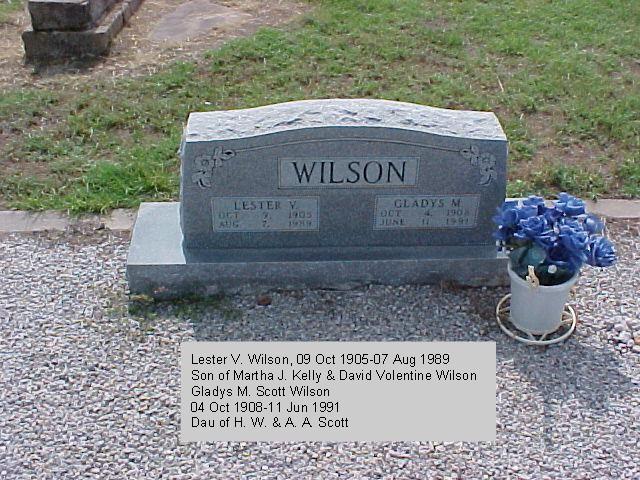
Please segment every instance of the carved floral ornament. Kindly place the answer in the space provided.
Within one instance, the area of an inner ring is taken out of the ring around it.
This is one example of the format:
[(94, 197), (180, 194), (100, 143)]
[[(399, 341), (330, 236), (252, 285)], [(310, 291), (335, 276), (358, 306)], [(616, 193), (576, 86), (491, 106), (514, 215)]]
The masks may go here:
[(490, 184), (492, 180), (496, 179), (497, 175), (495, 170), (496, 162), (495, 156), (489, 153), (480, 153), (478, 146), (471, 146), (460, 151), (461, 156), (466, 159), (469, 160), (472, 166), (479, 168), (481, 176), (479, 183), (482, 186), (486, 186)]
[(192, 181), (197, 184), (202, 188), (207, 188), (212, 186), (213, 170), (222, 166), (224, 162), (232, 158), (236, 155), (236, 152), (232, 150), (225, 150), (221, 147), (215, 147), (213, 154), (203, 154), (196, 157), (194, 162), (195, 164), (195, 171), (192, 176)]

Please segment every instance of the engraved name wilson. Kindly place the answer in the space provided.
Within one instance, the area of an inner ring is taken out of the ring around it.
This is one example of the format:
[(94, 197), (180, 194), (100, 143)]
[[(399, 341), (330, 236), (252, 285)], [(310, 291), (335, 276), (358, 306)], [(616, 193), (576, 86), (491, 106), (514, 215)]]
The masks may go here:
[(352, 157), (336, 157), (332, 158), (279, 158), (279, 186), (287, 188), (292, 187), (297, 188), (301, 187), (314, 188), (322, 187), (337, 188), (403, 186), (415, 186), (417, 181), (419, 161), (418, 157), (374, 157), (370, 158)]

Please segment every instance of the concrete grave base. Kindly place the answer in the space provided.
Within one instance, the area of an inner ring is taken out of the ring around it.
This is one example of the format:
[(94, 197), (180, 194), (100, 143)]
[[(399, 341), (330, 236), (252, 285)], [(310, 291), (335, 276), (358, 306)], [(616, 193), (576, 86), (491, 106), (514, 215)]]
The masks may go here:
[(121, 0), (101, 19), (97, 23), (96, 27), (86, 30), (59, 30), (37, 31), (31, 26), (24, 31), (22, 35), (25, 49), (26, 62), (47, 62), (56, 60), (73, 59), (102, 56), (108, 53), (113, 39), (117, 36), (127, 22), (140, 6), (143, 0)]
[[(287, 289), (310, 288), (347, 289), (374, 283), (392, 285), (437, 283), (446, 281), (465, 286), (496, 286), (508, 284), (507, 257), (483, 250), (481, 258), (474, 247), (460, 247), (459, 256), (452, 258), (434, 256), (431, 249), (430, 257), (420, 258), (419, 249), (378, 248), (358, 249), (274, 249), (264, 250), (250, 249), (224, 250), (218, 255), (209, 250), (200, 254), (191, 250), (185, 252), (182, 247), (182, 231), (180, 225), (179, 203), (142, 203), (134, 229), (127, 264), (127, 276), (131, 293), (148, 295), (158, 298), (175, 298), (189, 294), (207, 295), (225, 292), (229, 293), (282, 288)], [(447, 247), (448, 255), (453, 251)]]

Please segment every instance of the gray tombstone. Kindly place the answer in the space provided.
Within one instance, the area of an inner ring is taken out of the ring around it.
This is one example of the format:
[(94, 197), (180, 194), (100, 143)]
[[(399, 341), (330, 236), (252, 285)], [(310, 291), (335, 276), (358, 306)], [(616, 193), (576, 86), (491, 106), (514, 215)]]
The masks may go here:
[(94, 58), (108, 53), (113, 40), (140, 6), (143, 0), (28, 0), (28, 9), (31, 19), (31, 25), (26, 28), (22, 34), (27, 62), (43, 63), (56, 62), (61, 60)]
[(495, 115), (489, 112), (456, 111), (382, 100), (345, 100), (334, 99), (292, 102), (245, 110), (191, 113), (181, 147), (181, 202), (142, 204), (133, 234), (127, 269), (131, 292), (170, 297), (188, 293), (207, 293), (251, 287), (266, 288), (291, 288), (310, 287), (343, 288), (370, 283), (392, 284), (449, 281), (472, 286), (504, 284), (507, 260), (496, 252), (491, 218), (505, 197), (507, 148), (506, 137)]
[(111, 6), (116, 3), (116, 0), (29, 0), (28, 5), (32, 26), (34, 31), (72, 31), (87, 30), (96, 27), (100, 19)]

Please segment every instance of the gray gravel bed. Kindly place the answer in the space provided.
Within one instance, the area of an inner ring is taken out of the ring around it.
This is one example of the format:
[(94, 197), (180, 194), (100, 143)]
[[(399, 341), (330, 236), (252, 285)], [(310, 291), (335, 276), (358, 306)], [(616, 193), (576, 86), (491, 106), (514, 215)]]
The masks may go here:
[[(341, 478), (397, 478), (638, 479), (640, 443), (640, 240), (638, 223), (616, 222), (610, 229), (622, 258), (617, 266), (606, 270), (586, 269), (572, 303), (578, 308), (580, 323), (574, 336), (564, 344), (547, 348), (527, 347), (507, 338), (493, 321), (493, 308), (505, 289), (460, 289), (435, 286), (373, 287), (348, 292), (322, 291), (271, 292), (269, 306), (258, 306), (255, 296), (237, 296), (205, 302), (151, 303), (126, 299), (125, 262), (128, 238), (108, 232), (0, 236), (0, 474), (0, 479), (49, 479), (86, 478), (116, 479)], [(206, 340), (482, 340), (497, 341), (498, 417), (496, 443), (243, 443), (179, 444), (179, 343), (191, 339)]]

